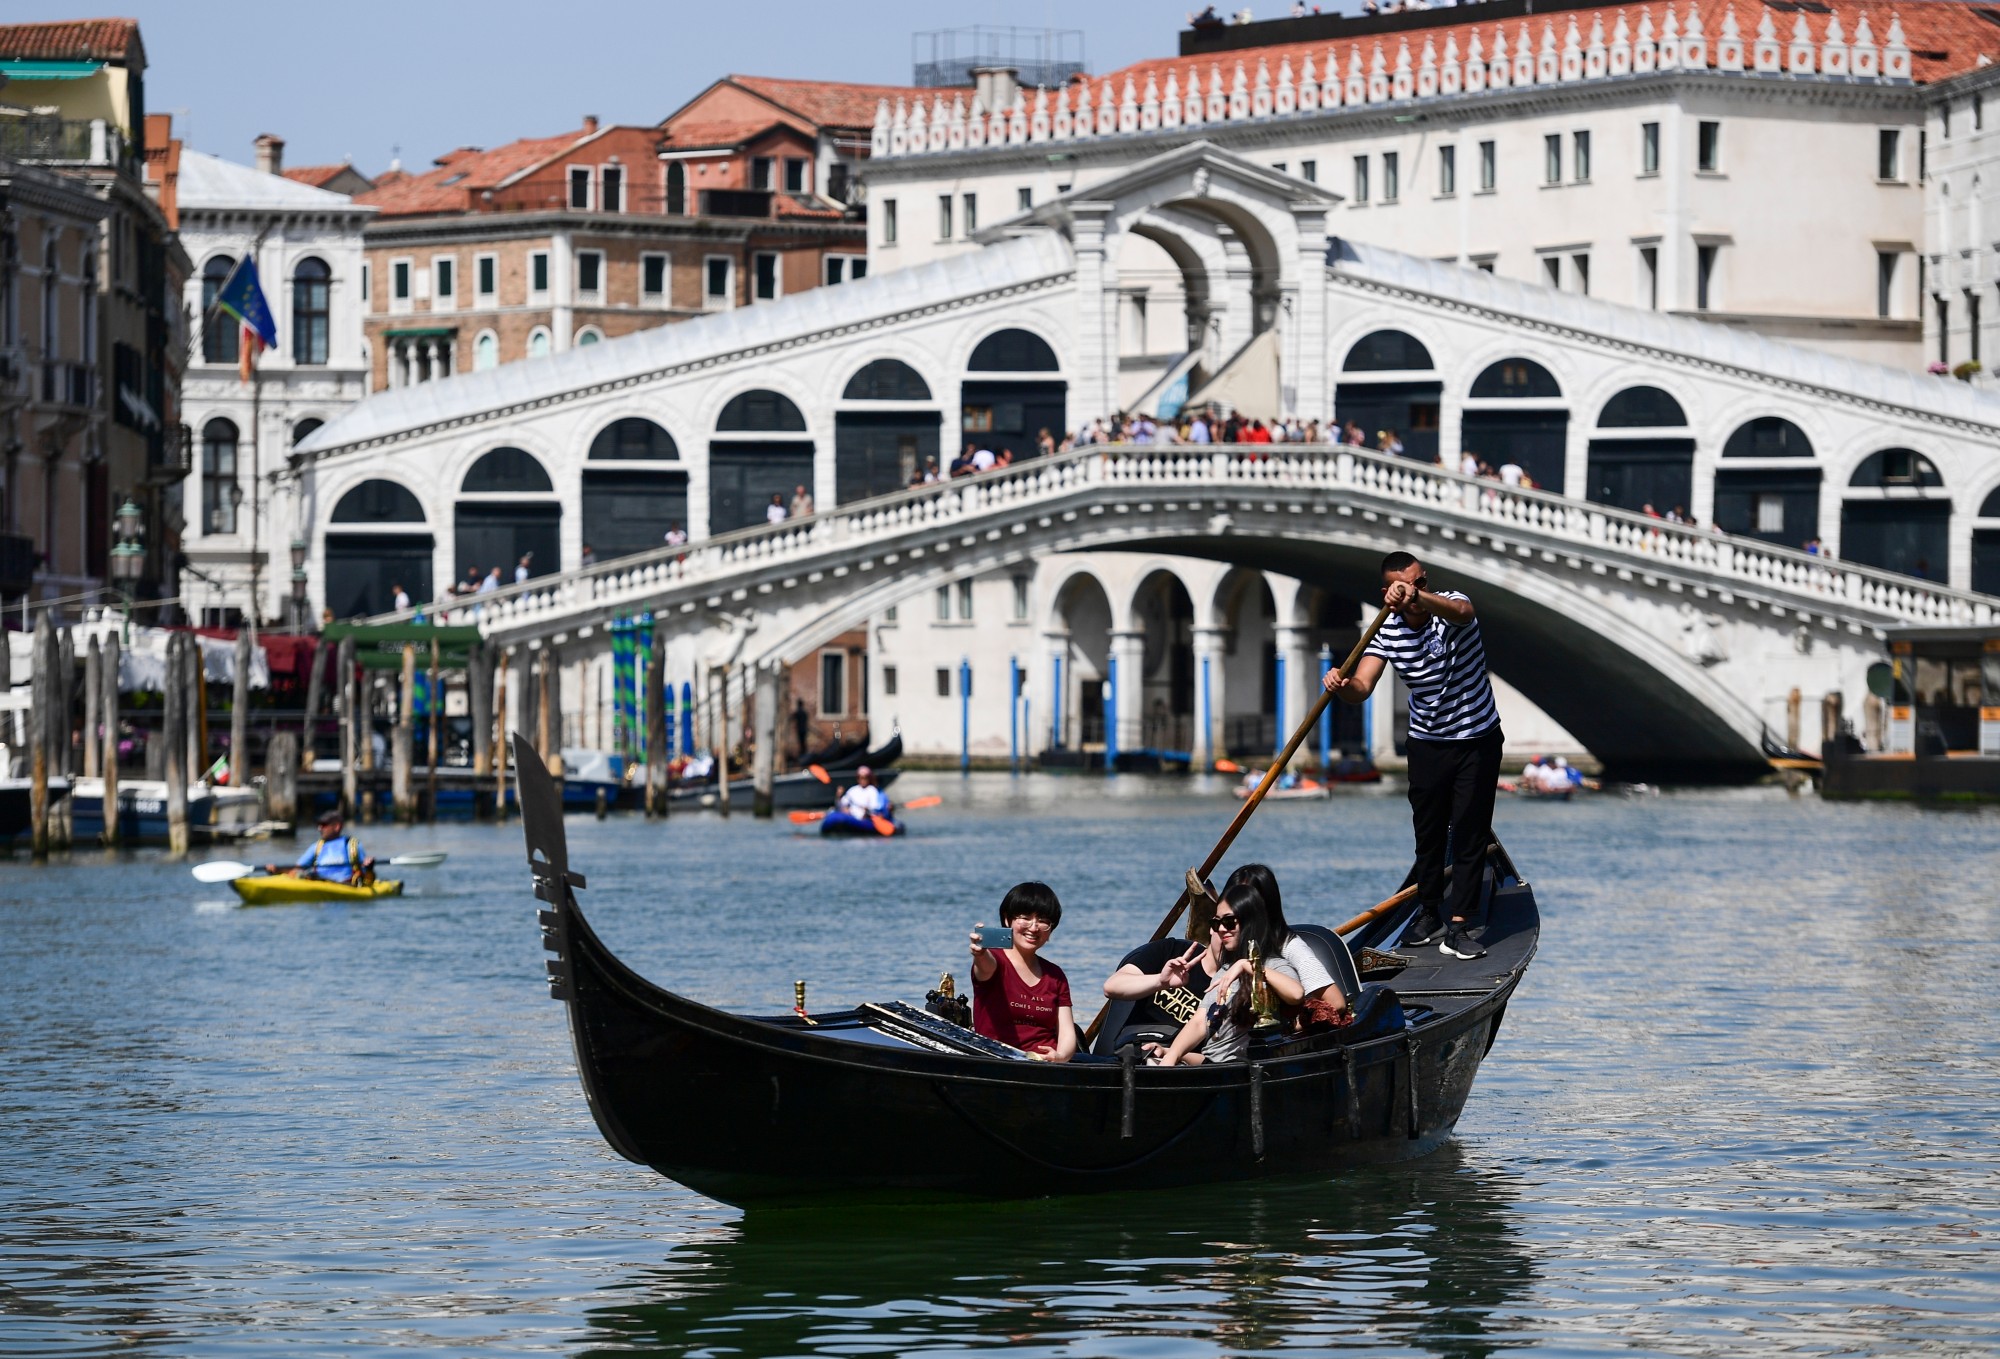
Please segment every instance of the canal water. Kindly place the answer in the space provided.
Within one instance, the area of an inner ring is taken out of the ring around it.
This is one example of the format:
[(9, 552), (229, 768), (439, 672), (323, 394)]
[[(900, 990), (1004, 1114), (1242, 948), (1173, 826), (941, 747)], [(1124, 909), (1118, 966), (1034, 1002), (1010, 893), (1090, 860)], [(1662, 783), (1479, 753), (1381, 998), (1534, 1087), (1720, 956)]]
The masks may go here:
[[(0, 911), (12, 966), (0, 999), (0, 1354), (506, 1354), (1195, 1356), (1285, 1352), (1993, 1353), (2000, 1344), (2000, 1052), (1989, 1010), (2000, 965), (2000, 814), (1832, 805), (1762, 789), (1502, 805), (1497, 827), (1543, 901), (1543, 943), (1452, 1145), (1422, 1162), (1310, 1183), (1103, 1199), (745, 1217), (621, 1161), (595, 1134), (575, 1079), (560, 1005), (548, 999), (518, 828), (370, 829), (373, 851), (450, 850), (444, 869), (410, 872), (411, 894), (376, 906), (243, 909), (159, 856), (0, 864)], [(901, 843), (831, 843), (750, 817), (568, 823), (585, 906), (614, 949), (659, 982), (724, 1006), (781, 1010), (803, 976), (815, 1007), (921, 994), (947, 967), (964, 979), (963, 935), (1022, 876), (1056, 885), (1067, 913), (1051, 949), (1084, 993), (1147, 930), (1235, 807), (1225, 792), (1159, 780), (909, 774), (897, 793), (944, 795)], [(1407, 811), (1392, 791), (1266, 808), (1232, 855), (1274, 864), (1294, 917), (1333, 921), (1389, 892), (1407, 864)], [(797, 1158), (813, 1163), (818, 1130), (798, 1128)]]

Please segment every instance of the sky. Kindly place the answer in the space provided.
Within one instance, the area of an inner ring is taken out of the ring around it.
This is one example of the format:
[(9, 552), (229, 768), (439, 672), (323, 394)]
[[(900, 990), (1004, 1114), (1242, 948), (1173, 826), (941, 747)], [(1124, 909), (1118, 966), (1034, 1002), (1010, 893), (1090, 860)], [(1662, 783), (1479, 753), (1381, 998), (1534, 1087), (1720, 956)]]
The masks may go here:
[[(139, 18), (148, 58), (148, 111), (174, 113), (177, 134), (196, 149), (248, 164), (260, 132), (284, 137), (288, 166), (350, 160), (365, 173), (380, 171), (397, 155), (410, 170), (459, 145), (495, 146), (522, 136), (544, 136), (579, 127), (586, 113), (608, 122), (654, 124), (721, 75), (732, 73), (899, 84), (910, 82), (912, 33), (978, 24), (1082, 29), (1086, 62), (1094, 73), (1174, 51), (1194, 0), (852, 0), (844, 4), (791, 0), (574, 0), (566, 4), (489, 0), (475, 5), (434, 0), (345, 0), (337, 4), (232, 0), (114, 0), (101, 11), (42, 0), (9, 0), (7, 23), (119, 15)], [(1288, 0), (1249, 0), (1259, 19), (1288, 14)]]

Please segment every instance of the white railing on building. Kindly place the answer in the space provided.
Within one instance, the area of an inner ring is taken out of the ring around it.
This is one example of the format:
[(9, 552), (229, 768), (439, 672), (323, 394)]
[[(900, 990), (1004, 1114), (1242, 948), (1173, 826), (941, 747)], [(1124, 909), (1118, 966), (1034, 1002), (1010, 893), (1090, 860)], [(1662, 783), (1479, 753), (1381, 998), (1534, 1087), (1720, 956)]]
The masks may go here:
[(1780, 38), (1769, 9), (1762, 12), (1754, 39), (1744, 40), (1733, 9), (1727, 10), (1712, 55), (1698, 7), (1689, 2), (1682, 20), (1669, 3), (1656, 30), (1650, 8), (1641, 11), (1635, 32), (1621, 10), (1607, 36), (1602, 13), (1592, 14), (1587, 35), (1571, 15), (1559, 41), (1554, 17), (1541, 18), (1538, 43), (1525, 17), (1508, 40), (1506, 23), (1495, 23), (1484, 43), (1474, 22), (1463, 52), (1456, 32), (1446, 32), (1442, 52), (1431, 34), (1414, 58), (1405, 34), (1390, 58), (1378, 36), (1365, 62), (1360, 42), (1327, 45), (1321, 62), (1307, 54), (1296, 71), (1286, 55), (1273, 73), (1267, 57), (1257, 57), (1254, 73), (1238, 58), (1227, 78), (1217, 60), (1166, 72), (1164, 87), (1150, 70), (1141, 89), (1128, 74), (1115, 92), (1109, 79), (1101, 79), (1094, 98), (1088, 77), (1054, 92), (1017, 90), (1007, 108), (987, 108), (981, 95), (935, 95), (930, 103), (880, 100), (870, 143), (873, 157), (904, 156), (1305, 117), (1340, 108), (1459, 96), (1516, 87), (1558, 85), (1675, 71), (1707, 71), (1754, 76), (1819, 77), (1848, 82), (1909, 83), (1913, 59), (1899, 18), (1892, 16), (1886, 41), (1878, 43), (1865, 13), (1850, 36), (1834, 12), (1816, 35), (1804, 11), (1795, 13), (1789, 40)]
[[(1539, 491), (1518, 488), (1393, 456), (1342, 446), (1240, 446), (1096, 446), (929, 486), (912, 488), (791, 522), (745, 529), (678, 547), (665, 547), (415, 611), (442, 622), (479, 625), (486, 633), (549, 635), (614, 612), (637, 611), (668, 594), (689, 610), (696, 595), (716, 604), (737, 600), (751, 576), (794, 565), (810, 584), (886, 554), (911, 532), (947, 526), (990, 529), (1007, 518), (1094, 489), (1176, 492), (1192, 497), (1229, 497), (1259, 490), (1322, 491), (1403, 509), (1429, 528), (1488, 538), (1496, 548), (1570, 549), (1635, 572), (1677, 573), (1720, 593), (1737, 586), (1779, 597), (1788, 607), (1877, 624), (1988, 625), (2000, 620), (2000, 600), (1882, 570)], [(376, 621), (407, 621), (407, 612)]]

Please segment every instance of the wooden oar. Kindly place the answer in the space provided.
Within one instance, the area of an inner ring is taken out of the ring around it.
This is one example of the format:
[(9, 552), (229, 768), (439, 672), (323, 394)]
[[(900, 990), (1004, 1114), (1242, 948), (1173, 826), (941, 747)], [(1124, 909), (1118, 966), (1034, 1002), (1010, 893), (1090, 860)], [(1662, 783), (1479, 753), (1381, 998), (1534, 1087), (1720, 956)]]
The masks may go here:
[[(1189, 875), (1190, 880), (1206, 881), (1269, 791), (1273, 787), (1291, 758), (1310, 733), (1334, 697), (1333, 692), (1322, 687), (1321, 693), (1199, 868)], [(1391, 609), (1385, 604), (1377, 613), (1342, 664), (1339, 673), (1344, 677), (1351, 677), (1363, 654), (1389, 616)], [(1190, 891), (1184, 887), (1178, 899), (1151, 936), (1152, 942), (1166, 937), (1190, 903)], [(1095, 1038), (1109, 1009), (1108, 1004), (1100, 1010), (1086, 1031), (1082, 1043), (1086, 1049)]]

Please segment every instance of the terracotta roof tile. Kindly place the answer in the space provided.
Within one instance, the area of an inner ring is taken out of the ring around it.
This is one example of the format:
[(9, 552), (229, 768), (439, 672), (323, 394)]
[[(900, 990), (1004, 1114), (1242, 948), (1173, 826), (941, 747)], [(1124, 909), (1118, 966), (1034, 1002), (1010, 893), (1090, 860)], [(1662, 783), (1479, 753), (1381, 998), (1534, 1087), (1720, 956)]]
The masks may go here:
[[(1900, 17), (1912, 58), (1912, 76), (1918, 84), (1929, 84), (1978, 67), (1982, 55), (2000, 60), (2000, 9), (1950, 0), (1904, 0), (1858, 3), (1848, 0), (1814, 0), (1810, 7), (1745, 0), (1680, 0), (1671, 7), (1684, 28), (1689, 9), (1699, 10), (1706, 41), (1708, 64), (1714, 68), (1726, 13), (1733, 8), (1748, 67), (1761, 18), (1769, 12), (1779, 44), (1788, 47), (1797, 18), (1806, 19), (1815, 45), (1823, 39), (1831, 16), (1838, 15), (1847, 42), (1852, 43), (1862, 16), (1867, 16), (1877, 48), (1886, 43), (1892, 21)], [(1376, 43), (1393, 70), (1401, 41), (1409, 41), (1413, 67), (1420, 61), (1425, 42), (1433, 43), (1441, 61), (1447, 38), (1456, 38), (1462, 61), (1475, 31), (1489, 60), (1496, 28), (1505, 36), (1511, 54), (1524, 22), (1538, 52), (1546, 25), (1552, 25), (1559, 51), (1573, 20), (1587, 46), (1594, 18), (1602, 18), (1607, 43), (1621, 12), (1635, 37), (1641, 13), (1651, 13), (1656, 35), (1660, 32), (1667, 6), (1639, 0), (1626, 3), (1502, 19), (1479, 19), (1476, 5), (1465, 10), (1465, 23), (1219, 52), (1211, 55), (1148, 59), (1090, 78), (1093, 100), (1106, 80), (1119, 97), (1126, 77), (1132, 78), (1142, 98), (1146, 76), (1155, 76), (1162, 88), (1170, 71), (1185, 89), (1188, 70), (1197, 72), (1207, 93), (1212, 65), (1231, 83), (1239, 60), (1253, 83), (1260, 58), (1267, 63), (1275, 82), (1280, 61), (1289, 58), (1296, 73), (1308, 55), (1315, 61), (1316, 75), (1324, 81), (1327, 51), (1334, 50), (1344, 75), (1351, 51), (1359, 51), (1365, 70), (1371, 66)]]
[(741, 144), (781, 124), (782, 119), (765, 118), (748, 120), (720, 120), (701, 123), (669, 123), (669, 138), (672, 145), (681, 148), (733, 147)]
[(375, 206), (383, 216), (470, 211), (481, 191), (502, 185), (512, 177), (537, 166), (589, 138), (609, 130), (601, 127), (597, 133), (580, 130), (558, 136), (522, 139), (490, 150), (459, 148), (440, 157), (434, 169), (416, 174), (386, 174), (377, 179), (375, 189), (356, 195), (354, 201)]
[(0, 57), (18, 60), (122, 60), (136, 56), (143, 66), (144, 58), (137, 19), (98, 19), (0, 26)]
[(344, 162), (339, 164), (288, 167), (281, 172), (285, 178), (314, 187), (323, 187), (341, 174), (353, 170), (351, 164)]
[(817, 125), (853, 128), (873, 128), (878, 101), (926, 97), (937, 92), (908, 86), (870, 85), (738, 75), (729, 76), (729, 81)]

